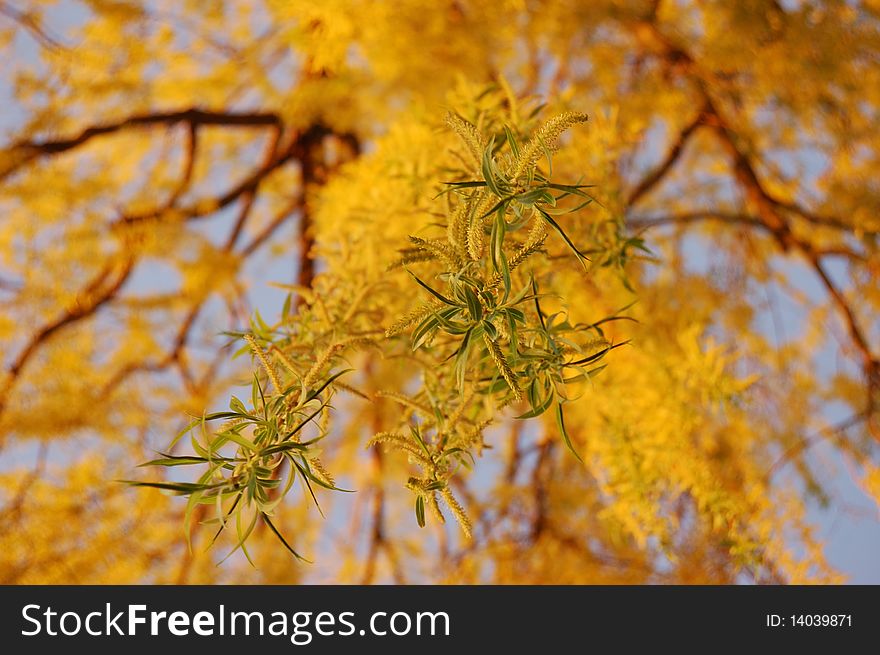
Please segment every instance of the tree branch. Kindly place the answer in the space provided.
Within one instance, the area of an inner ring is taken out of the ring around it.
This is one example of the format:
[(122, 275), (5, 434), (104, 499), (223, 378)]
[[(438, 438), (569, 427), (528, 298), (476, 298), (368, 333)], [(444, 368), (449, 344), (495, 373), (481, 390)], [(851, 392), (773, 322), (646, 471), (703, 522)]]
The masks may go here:
[(701, 109), (693, 120), (686, 124), (670, 147), (664, 160), (641, 180), (630, 193), (627, 199), (627, 206), (632, 207), (645, 195), (651, 191), (670, 171), (681, 156), (687, 143), (690, 138), (704, 122), (705, 110)]
[(25, 30), (43, 47), (50, 50), (66, 49), (64, 45), (56, 38), (50, 34), (29, 12), (20, 11), (5, 2), (0, 2), (0, 14), (5, 15)]
[(191, 125), (237, 127), (256, 127), (267, 126), (279, 128), (283, 125), (280, 117), (274, 113), (258, 112), (217, 112), (192, 108), (181, 111), (161, 112), (135, 115), (115, 123), (87, 127), (77, 135), (70, 138), (39, 141), (20, 141), (5, 149), (10, 161), (0, 171), (0, 182), (24, 166), (40, 158), (70, 151), (97, 137), (112, 134), (126, 129), (150, 127), (158, 125), (168, 126), (183, 122)]
[(868, 412), (872, 413), (875, 408), (875, 394), (880, 387), (880, 359), (874, 355), (849, 303), (830, 278), (822, 263), (820, 252), (812, 244), (797, 237), (792, 231), (784, 212), (789, 211), (810, 222), (844, 229), (848, 227), (845, 222), (835, 218), (819, 217), (793, 203), (785, 203), (776, 199), (766, 190), (740, 141), (739, 136), (718, 106), (693, 57), (683, 48), (672, 43), (660, 30), (655, 20), (636, 21), (632, 26), (634, 35), (647, 48), (660, 56), (672, 71), (694, 83), (704, 108), (704, 121), (713, 128), (732, 163), (734, 177), (756, 212), (756, 217), (775, 238), (784, 252), (794, 250), (802, 255), (816, 272), (845, 323), (852, 343), (858, 352), (862, 368), (868, 384), (867, 397)]
[(43, 326), (34, 334), (8, 368), (0, 392), (0, 416), (5, 409), (11, 393), (23, 370), (40, 346), (50, 339), (54, 334), (63, 328), (93, 315), (104, 305), (113, 299), (131, 275), (135, 262), (133, 256), (126, 256), (119, 264), (108, 263), (104, 268), (77, 296), (74, 303), (56, 318)]

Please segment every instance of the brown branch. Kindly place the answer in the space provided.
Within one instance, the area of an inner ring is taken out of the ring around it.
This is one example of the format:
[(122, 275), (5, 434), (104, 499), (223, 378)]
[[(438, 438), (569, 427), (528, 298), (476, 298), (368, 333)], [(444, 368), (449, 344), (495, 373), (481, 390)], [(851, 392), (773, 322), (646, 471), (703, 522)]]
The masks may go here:
[[(191, 330), (203, 306), (203, 300), (195, 304), (185, 318), (168, 353), (158, 360), (130, 364), (118, 370), (103, 386), (103, 395), (108, 395), (125, 380), (137, 372), (160, 372), (175, 364), (179, 369), (184, 383), (189, 389), (198, 385), (186, 364), (185, 353)], [(294, 137), (282, 155), (277, 154), (282, 132), (278, 129), (268, 144), (262, 165), (259, 170), (263, 171), (280, 165), (280, 160), (289, 161), (310, 156), (314, 142), (320, 141), (330, 131), (321, 126), (316, 126)], [(299, 196), (283, 207), (261, 232), (238, 253), (241, 257), (248, 258), (267, 241), (297, 209), (302, 209), (304, 198), (302, 189)], [(242, 208), (224, 247), (224, 251), (231, 252), (238, 240), (256, 199), (256, 193), (262, 178), (252, 175), (250, 179), (256, 179), (252, 189), (242, 192)]]
[[(804, 220), (818, 226), (827, 227), (847, 231), (854, 231), (854, 226), (845, 222), (841, 219), (830, 215), (821, 215), (811, 211), (794, 202), (779, 200), (767, 194), (769, 199), (779, 208), (786, 210), (797, 215)], [(879, 233), (875, 231), (865, 231), (865, 234), (874, 235)]]
[(746, 225), (766, 230), (765, 224), (756, 217), (741, 213), (720, 211), (707, 209), (660, 216), (635, 218), (627, 221), (627, 226), (637, 229), (647, 229), (669, 225), (689, 224), (707, 221), (715, 221), (735, 225)]
[(508, 437), (510, 453), (505, 469), (505, 474), (504, 478), (507, 484), (513, 484), (520, 469), (523, 453), (520, 447), (520, 441), (523, 423), (522, 421), (517, 421), (512, 424)]
[[(249, 217), (255, 201), (258, 189), (259, 181), (253, 190), (247, 192), (243, 198), (243, 203), (232, 231), (226, 243), (225, 249), (229, 251), (234, 247)], [(266, 150), (263, 158), (262, 169), (271, 166), (276, 157), (279, 145), (282, 135), (282, 129), (275, 129), (272, 137), (267, 144)]]
[(49, 49), (66, 49), (64, 45), (56, 38), (48, 33), (48, 32), (29, 12), (19, 11), (5, 2), (0, 2), (0, 14), (5, 15), (25, 30), (43, 47)]
[(681, 47), (674, 44), (662, 33), (654, 20), (643, 20), (631, 24), (634, 35), (643, 46), (661, 57), (671, 70), (694, 83), (704, 108), (704, 122), (713, 128), (731, 162), (734, 176), (763, 226), (773, 235), (783, 252), (793, 250), (801, 254), (810, 264), (822, 282), (846, 325), (850, 339), (859, 354), (863, 371), (868, 383), (868, 412), (873, 413), (875, 406), (874, 395), (880, 387), (880, 358), (874, 355), (849, 303), (827, 274), (818, 251), (810, 243), (799, 238), (793, 233), (785, 211), (791, 212), (810, 222), (845, 229), (846, 223), (836, 218), (820, 217), (793, 203), (782, 202), (767, 192), (750, 160), (740, 137), (718, 106), (694, 58)]
[(266, 226), (261, 232), (254, 237), (250, 243), (241, 250), (240, 254), (244, 257), (248, 257), (265, 243), (291, 216), (297, 209), (301, 209), (301, 198), (296, 198), (286, 205)]
[(3, 518), (4, 523), (9, 522), (20, 516), (25, 499), (31, 487), (41, 476), (45, 468), (45, 464), (48, 453), (49, 445), (48, 441), (44, 440), (40, 442), (37, 454), (36, 462), (33, 469), (25, 476), (19, 485), (18, 490), (13, 498), (0, 514), (0, 518)]
[(108, 264), (77, 296), (72, 306), (66, 309), (56, 318), (43, 326), (35, 333), (13, 361), (7, 371), (0, 393), (0, 415), (2, 415), (11, 393), (23, 370), (36, 351), (56, 333), (65, 327), (91, 316), (107, 303), (111, 301), (129, 278), (134, 268), (134, 258), (128, 255), (118, 265)]
[[(318, 150), (322, 148), (324, 135), (316, 134), (314, 138), (303, 144), (303, 156), (301, 160), (301, 184), (303, 199), (298, 234), (299, 268), (296, 283), (300, 286), (308, 288), (312, 286), (314, 275), (314, 262), (312, 252), (314, 244), (314, 237), (312, 227), (312, 205), (309, 195), (311, 187), (325, 182), (327, 173)], [(298, 304), (304, 301), (301, 295), (297, 299)]]
[(738, 144), (738, 138), (718, 112), (715, 107), (711, 106), (711, 114), (716, 120), (715, 129), (725, 150), (729, 156), (732, 162), (734, 176), (750, 202), (754, 207), (760, 220), (773, 234), (784, 252), (797, 245), (796, 240), (787, 221), (777, 210), (777, 206), (766, 192), (747, 156)]
[(627, 205), (631, 207), (663, 180), (680, 158), (690, 138), (704, 122), (705, 116), (705, 109), (700, 109), (695, 118), (686, 124), (670, 147), (664, 160), (641, 180), (630, 193), (627, 200)]
[(198, 124), (190, 122), (188, 125), (183, 171), (181, 178), (176, 187), (165, 204), (166, 209), (174, 206), (179, 198), (188, 188), (192, 179), (198, 146)]
[(553, 453), (553, 442), (548, 439), (542, 442), (539, 447), (538, 456), (532, 472), (531, 486), (533, 490), (535, 505), (535, 512), (531, 524), (529, 537), (532, 542), (537, 542), (547, 526), (549, 521), (548, 514), (548, 495), (545, 476)]
[(79, 134), (71, 138), (40, 141), (20, 141), (7, 148), (7, 152), (13, 155), (12, 160), (4, 169), (0, 170), (0, 182), (27, 164), (40, 158), (70, 151), (97, 137), (111, 134), (130, 128), (141, 128), (162, 125), (168, 126), (183, 122), (201, 126), (252, 127), (268, 126), (279, 128), (283, 125), (280, 117), (274, 113), (260, 112), (216, 112), (193, 108), (180, 111), (151, 113), (135, 115), (115, 123), (91, 126), (82, 130)]
[[(170, 350), (160, 359), (155, 361), (132, 363), (118, 370), (103, 386), (102, 395), (106, 397), (127, 378), (138, 372), (160, 372), (177, 363), (184, 384), (191, 389), (197, 385), (185, 361), (185, 350), (190, 338), (191, 331), (206, 300), (202, 299), (193, 305), (181, 324), (178, 330)], [(248, 257), (271, 236), (299, 205), (299, 198), (287, 205), (270, 223), (241, 253), (244, 258)], [(239, 220), (227, 240), (223, 252), (231, 252), (235, 244), (235, 235), (240, 229)], [(254, 201), (250, 201), (243, 210), (240, 218), (248, 212)]]
[(161, 208), (142, 214), (131, 214), (122, 216), (113, 223), (112, 227), (158, 219), (170, 212), (175, 216), (187, 220), (205, 218), (231, 205), (243, 197), (256, 192), (261, 183), (273, 172), (288, 163), (295, 160), (302, 162), (308, 155), (307, 147), (320, 135), (324, 136), (330, 133), (329, 129), (319, 124), (297, 135), (292, 139), (291, 144), (275, 156), (263, 161), (261, 165), (243, 180), (218, 197), (197, 201), (189, 207), (179, 208)]
[(713, 107), (712, 112), (717, 119), (717, 129), (723, 145), (733, 160), (734, 172), (738, 181), (758, 211), (758, 216), (767, 229), (773, 233), (784, 252), (792, 247), (805, 258), (817, 274), (843, 319), (848, 331), (850, 339), (859, 354), (863, 370), (869, 385), (868, 395), (869, 404), (873, 406), (873, 392), (880, 387), (880, 360), (872, 352), (866, 336), (861, 327), (849, 302), (830, 278), (817, 251), (810, 243), (795, 236), (792, 232), (786, 218), (780, 210), (782, 205), (774, 200), (765, 190), (747, 156), (737, 145), (736, 138), (721, 115)]
[(870, 419), (870, 412), (859, 412), (834, 425), (829, 426), (813, 435), (803, 437), (779, 456), (768, 469), (766, 475), (771, 478), (789, 463), (798, 455), (824, 440), (837, 438), (847, 430)]
[[(173, 584), (180, 585), (188, 584), (194, 562), (195, 564), (194, 548), (188, 548), (184, 550)], [(191, 522), (188, 528), (190, 531), (190, 539), (194, 540), (195, 538), (192, 534), (196, 526), (200, 525), (207, 515), (207, 505), (200, 505), (193, 511)]]
[[(296, 283), (302, 287), (312, 287), (315, 271), (313, 251), (315, 241), (312, 226), (312, 202), (309, 194), (311, 187), (320, 186), (326, 183), (331, 168), (324, 161), (323, 153), (324, 139), (328, 134), (319, 132), (301, 141), (301, 172), (303, 201), (302, 199), (298, 237), (299, 267)], [(360, 143), (354, 134), (344, 134), (338, 136), (340, 142), (349, 148), (352, 156), (356, 157), (360, 151)], [(304, 298), (301, 294), (297, 299), (297, 306), (304, 302)]]
[[(643, 230), (672, 225), (685, 225), (703, 222), (710, 222), (715, 221), (732, 225), (742, 225), (770, 232), (765, 223), (755, 216), (742, 213), (702, 209), (674, 214), (638, 217), (627, 220), (627, 226), (637, 230)], [(830, 257), (836, 257), (864, 263), (868, 259), (866, 254), (842, 245), (819, 247), (812, 247), (812, 252), (821, 258)], [(798, 243), (804, 243), (807, 248), (806, 242), (798, 239)]]
[(372, 584), (375, 580), (379, 553), (384, 553), (391, 568), (393, 579), (398, 584), (405, 584), (405, 579), (394, 546), (388, 539), (385, 530), (385, 491), (382, 484), (383, 454), (379, 448), (371, 448), (371, 454), (376, 480), (373, 485), (373, 495), (370, 538), (361, 584)]
[(368, 585), (373, 583), (375, 579), (378, 557), (385, 544), (384, 523), (384, 508), (385, 494), (381, 484), (382, 466), (383, 462), (381, 450), (374, 447), (371, 451), (372, 463), (377, 481), (373, 484), (372, 501), (371, 526), (369, 542), (361, 584)]
[(866, 337), (858, 323), (851, 305), (840, 290), (831, 279), (818, 255), (814, 252), (804, 249), (803, 253), (810, 262), (843, 318), (852, 341), (857, 350), (862, 361), (862, 365), (872, 392), (880, 387), (880, 359), (874, 356), (868, 343)]
[[(405, 579), (393, 543), (388, 540), (385, 530), (385, 491), (383, 486), (384, 468), (384, 456), (380, 448), (374, 447), (369, 450), (372, 469), (372, 477), (371, 481), (372, 497), (371, 528), (361, 584), (372, 584), (375, 580), (379, 554), (384, 552), (392, 570), (392, 575), (396, 583), (404, 585)], [(382, 414), (383, 400), (373, 389), (370, 395), (374, 397), (374, 403), (371, 408), (370, 417), (370, 428), (374, 434), (382, 430)], [(365, 362), (364, 371), (366, 379), (371, 380), (375, 363), (371, 357)]]

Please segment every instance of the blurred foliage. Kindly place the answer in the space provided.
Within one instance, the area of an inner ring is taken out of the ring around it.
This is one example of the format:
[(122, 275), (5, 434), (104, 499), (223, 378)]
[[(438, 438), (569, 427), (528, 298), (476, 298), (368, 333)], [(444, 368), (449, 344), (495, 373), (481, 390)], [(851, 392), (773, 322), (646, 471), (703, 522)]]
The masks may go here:
[[(874, 2), (593, 2), (524, 0), (373, 3), (341, 1), (0, 2), (4, 147), (0, 151), (0, 445), (2, 449), (0, 582), (488, 582), (511, 583), (826, 581), (839, 579), (807, 515), (810, 505), (843, 506), (833, 480), (847, 474), (877, 500), (880, 289), (878, 154), (880, 11)], [(281, 289), (273, 315), (253, 313), (253, 292), (273, 280)], [(155, 489), (130, 489), (119, 478), (187, 494), (189, 503)], [(466, 531), (439, 520), (446, 506)]]

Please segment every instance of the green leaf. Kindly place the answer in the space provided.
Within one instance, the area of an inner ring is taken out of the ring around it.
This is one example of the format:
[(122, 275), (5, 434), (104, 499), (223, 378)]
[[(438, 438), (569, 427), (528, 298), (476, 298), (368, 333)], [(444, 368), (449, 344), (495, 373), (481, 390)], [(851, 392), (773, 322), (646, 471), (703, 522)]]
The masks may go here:
[(255, 444), (236, 432), (232, 431), (228, 431), (217, 436), (222, 439), (234, 442), (249, 452), (254, 452), (256, 448)]
[(231, 411), (245, 415), (249, 414), (243, 402), (237, 397), (233, 395), (231, 399), (229, 405)]
[(487, 185), (485, 181), (479, 180), (481, 181), (473, 181), (451, 182), (443, 182), (443, 184), (457, 188), (471, 188), (486, 187)]
[(563, 378), (563, 382), (567, 384), (591, 379), (607, 367), (607, 363), (591, 369), (574, 376)]
[(493, 136), (487, 146), (484, 150), (482, 160), (482, 173), (489, 190), (497, 196), (502, 197), (505, 195), (497, 178), (494, 163), (493, 156), (495, 140)]
[[(260, 314), (259, 310), (255, 310), (254, 315), (254, 319), (257, 324), (259, 328), (260, 333), (265, 333), (271, 331), (267, 325), (262, 318)], [(259, 338), (256, 334), (257, 338)]]
[(314, 482), (323, 488), (344, 493), (353, 493), (356, 491), (338, 487), (323, 480), (313, 474), (306, 460), (297, 461), (292, 454), (286, 453), (288, 457), (305, 478)]
[(428, 342), (435, 332), (439, 325), (439, 320), (436, 315), (431, 315), (424, 319), (413, 332), (412, 337), (412, 343), (411, 347), (413, 351), (417, 350), (423, 345)]
[(487, 217), (496, 212), (500, 212), (503, 216), (506, 212), (507, 207), (511, 199), (513, 199), (513, 196), (506, 196), (502, 198), (493, 206), (482, 215), (477, 218), (482, 219)]
[(473, 290), (468, 286), (464, 286), (464, 293), (466, 300), (469, 313), (471, 317), (474, 321), (481, 321), (483, 314), (482, 305)]
[(539, 302), (539, 296), (536, 282), (533, 276), (530, 280), (534, 299), (534, 303), (537, 314), (543, 330), (546, 331), (547, 327), (545, 322), (544, 315), (541, 309)]
[(544, 202), (551, 205), (555, 205), (555, 200), (551, 194), (546, 189), (541, 187), (537, 187), (521, 193), (514, 197), (518, 202), (524, 205), (529, 206), (533, 205), (539, 202)]
[(350, 368), (348, 369), (343, 369), (332, 375), (327, 379), (317, 388), (308, 395), (305, 402), (307, 403), (316, 398), (330, 385), (337, 379), (343, 375), (354, 370)]
[(413, 273), (411, 271), (407, 271), (413, 278), (416, 282), (430, 293), (439, 300), (445, 304), (452, 306), (462, 306), (458, 303), (456, 303), (435, 290), (428, 285), (420, 279)]
[(519, 146), (516, 140), (515, 136), (508, 126), (505, 125), (503, 129), (512, 154), (513, 154), (514, 158), (519, 158), (520, 151), (519, 150)]
[(609, 346), (587, 357), (577, 360), (571, 361), (566, 363), (566, 366), (580, 366), (592, 363), (599, 360), (612, 350), (629, 344), (631, 340), (627, 340)]
[(190, 494), (197, 491), (201, 491), (219, 488), (226, 485), (226, 481), (209, 485), (205, 484), (180, 482), (159, 482), (120, 480), (118, 482), (135, 487), (144, 487), (172, 491), (179, 495), (183, 495)]
[(152, 460), (138, 465), (138, 467), (159, 466), (169, 467), (186, 465), (201, 464), (208, 462), (207, 458), (192, 456), (179, 456), (167, 455), (163, 453), (158, 453), (164, 456), (161, 458)]
[(245, 542), (252, 532), (256, 524), (258, 514), (255, 512), (251, 521), (247, 528), (243, 530), (241, 520), (242, 513), (240, 511), (236, 513), (236, 532), (238, 541), (234, 548), (220, 561), (220, 565), (241, 548), (252, 567), (254, 565), (245, 547)]
[(416, 498), (415, 507), (415, 511), (417, 522), (420, 528), (424, 528), (426, 524), (425, 517), (425, 504), (424, 497), (419, 494)]
[(568, 448), (574, 455), (579, 462), (584, 463), (581, 457), (575, 449), (568, 433), (564, 421), (564, 417), (562, 407), (562, 402), (557, 402), (555, 410), (556, 416), (556, 422), (565, 443)]
[(299, 554), (287, 541), (279, 531), (266, 513), (262, 513), (262, 519), (265, 523), (284, 546), (285, 548), (299, 560), (305, 562), (310, 563), (312, 562)]
[(311, 421), (315, 418), (328, 406), (330, 401), (329, 400), (324, 402), (315, 410), (292, 429), (285, 435), (285, 441), (291, 438), (306, 426)]
[(532, 409), (525, 413), (515, 417), (517, 419), (527, 419), (536, 417), (546, 412), (552, 403), (554, 399), (553, 393), (551, 392), (542, 400), (536, 398), (535, 402), (531, 402)]
[[(261, 400), (261, 405), (263, 409), (263, 413), (264, 419), (268, 417), (268, 409), (264, 392), (258, 375), (256, 371), (254, 373), (254, 384), (259, 392), (259, 396)], [(256, 403), (254, 403), (254, 404), (256, 408)]]
[(244, 494), (238, 493), (234, 502), (224, 516), (219, 515), (222, 509), (222, 500), (219, 495), (217, 499), (218, 503), (218, 521), (220, 526), (209, 544), (213, 545), (226, 527), (226, 522), (235, 510), (243, 495)]
[(518, 333), (516, 319), (512, 313), (512, 310), (507, 310), (504, 312), (507, 322), (507, 326), (509, 334), (509, 342), (511, 354), (514, 361), (518, 356)]
[(468, 359), (472, 341), (473, 328), (467, 331), (456, 353), (454, 371), (457, 387), (459, 391), (463, 392)]
[(410, 432), (413, 437), (424, 451), (429, 458), (431, 457), (430, 451), (422, 437), (417, 427), (409, 425)]
[(562, 238), (585, 268), (584, 261), (589, 261), (589, 259), (578, 249), (558, 223), (544, 210), (538, 207), (537, 209), (545, 219)]

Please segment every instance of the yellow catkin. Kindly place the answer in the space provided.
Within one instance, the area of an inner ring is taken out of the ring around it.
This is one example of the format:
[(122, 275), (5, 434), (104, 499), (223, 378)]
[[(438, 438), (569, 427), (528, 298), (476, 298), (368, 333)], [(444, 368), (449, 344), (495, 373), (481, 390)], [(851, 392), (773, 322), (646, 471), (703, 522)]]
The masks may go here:
[(332, 358), (347, 348), (362, 345), (370, 345), (374, 343), (371, 339), (360, 337), (351, 337), (353, 338), (344, 339), (331, 345), (324, 350), (313, 365), (309, 370), (303, 379), (303, 384), (304, 388), (310, 387), (317, 379), (326, 366), (328, 365)]
[(461, 420), (464, 413), (469, 407), (475, 395), (475, 391), (472, 387), (467, 394), (461, 399), (458, 405), (455, 409), (449, 416), (446, 421), (447, 425), (454, 429), (457, 423)]
[(448, 218), (447, 237), (449, 242), (462, 257), (467, 256), (467, 239), (468, 215), (470, 204), (467, 200), (461, 200), (457, 205)]
[(433, 411), (427, 406), (404, 394), (392, 391), (378, 391), (375, 396), (387, 398), (412, 409), (425, 418), (431, 419), (434, 415)]
[(338, 379), (333, 382), (333, 384), (335, 387), (350, 394), (358, 396), (367, 400), (369, 400), (369, 395), (365, 392), (353, 386), (343, 382)]
[(529, 240), (518, 250), (510, 260), (508, 264), (511, 271), (519, 266), (530, 256), (539, 250), (543, 245), (547, 237), (546, 227), (542, 220), (540, 224), (542, 228), (534, 237), (530, 236)]
[(401, 434), (384, 431), (376, 434), (367, 441), (367, 448), (380, 443), (389, 443), (395, 441), (405, 439)]
[(475, 446), (481, 450), (483, 443), (482, 435), (484, 430), (493, 422), (491, 418), (481, 422), (470, 432), (459, 440), (457, 444), (460, 447), (467, 449)]
[(494, 194), (486, 192), (477, 203), (470, 218), (467, 235), (467, 246), (470, 257), (474, 260), (478, 260), (482, 257), (485, 241), (485, 236), (484, 229), (487, 221), (490, 217), (485, 215), (499, 200)]
[(414, 457), (422, 466), (429, 471), (433, 470), (434, 464), (424, 451), (410, 440), (400, 434), (388, 432), (382, 432), (375, 435), (368, 441), (367, 448), (381, 444), (386, 444), (398, 450), (403, 451)]
[(526, 171), (536, 164), (545, 151), (554, 152), (558, 147), (558, 138), (570, 127), (579, 123), (585, 122), (589, 119), (586, 114), (575, 112), (566, 112), (546, 121), (522, 150), (515, 162), (509, 176), (511, 180), (515, 180), (522, 176)]
[(516, 383), (514, 374), (508, 363), (504, 357), (499, 345), (484, 332), (483, 337), (491, 357), (518, 401), (522, 398), (521, 393)]
[(464, 509), (448, 488), (444, 487), (439, 493), (450, 508), (460, 525), (465, 535), (468, 539), (472, 539), (472, 524)]
[(331, 474), (327, 471), (320, 459), (316, 458), (310, 460), (311, 466), (320, 476), (326, 482), (332, 486), (335, 486), (335, 481)]
[[(532, 255), (540, 250), (546, 240), (548, 234), (545, 222), (538, 217), (536, 217), (526, 241), (508, 261), (508, 268), (511, 272), (521, 265)], [(503, 282), (503, 276), (499, 273), (495, 273), (487, 285), (486, 289), (490, 291), (496, 288)]]
[(304, 388), (308, 388), (317, 378), (321, 372), (327, 365), (332, 358), (342, 350), (344, 346), (340, 343), (334, 343), (323, 351), (313, 365), (309, 370), (303, 380), (303, 384)]
[(218, 432), (224, 432), (240, 425), (248, 419), (240, 418), (233, 418), (233, 419), (226, 421), (220, 425)]
[(433, 515), (441, 524), (445, 524), (445, 517), (442, 512), (439, 505), (436, 493), (432, 493), (427, 496), (427, 504), (430, 510)]
[(419, 238), (411, 235), (409, 239), (414, 245), (421, 249), (430, 253), (443, 261), (452, 268), (456, 269), (460, 268), (462, 263), (459, 258), (454, 248), (447, 243)]
[(257, 356), (277, 392), (280, 393), (283, 389), (275, 371), (264, 351), (258, 344), (253, 335), (245, 333), (244, 338), (250, 346), (255, 355)]
[(281, 349), (274, 346), (271, 351), (275, 356), (284, 366), (287, 370), (295, 376), (299, 377), (297, 369), (293, 363)]
[(387, 329), (385, 333), (386, 337), (394, 336), (404, 331), (411, 326), (425, 318), (434, 312), (440, 305), (439, 301), (429, 301), (406, 315), (400, 319)]
[(446, 123), (461, 139), (467, 147), (468, 151), (472, 158), (475, 168), (479, 168), (482, 157), (482, 153), (485, 146), (482, 136), (474, 125), (455, 113), (449, 112), (446, 116)]
[(390, 264), (387, 269), (389, 271), (393, 271), (415, 263), (421, 263), (438, 259), (433, 253), (422, 251), (409, 253), (398, 260)]

